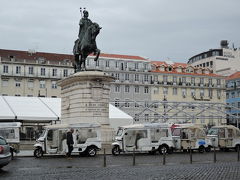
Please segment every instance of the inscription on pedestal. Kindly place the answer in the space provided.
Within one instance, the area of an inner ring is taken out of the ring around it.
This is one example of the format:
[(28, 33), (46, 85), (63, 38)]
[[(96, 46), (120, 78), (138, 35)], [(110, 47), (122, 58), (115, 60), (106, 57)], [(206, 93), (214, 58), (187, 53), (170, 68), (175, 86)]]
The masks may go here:
[(88, 102), (90, 103), (85, 103), (85, 108), (83, 108), (83, 111), (87, 112), (91, 112), (93, 116), (105, 116), (106, 113), (108, 113), (108, 108), (109, 108), (107, 103), (96, 103)]

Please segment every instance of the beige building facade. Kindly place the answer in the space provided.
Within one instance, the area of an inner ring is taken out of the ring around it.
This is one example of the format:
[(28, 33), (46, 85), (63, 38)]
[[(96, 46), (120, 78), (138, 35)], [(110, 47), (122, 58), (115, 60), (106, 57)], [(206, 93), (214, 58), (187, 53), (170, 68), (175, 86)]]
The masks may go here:
[[(184, 122), (200, 123), (202, 124), (211, 125), (226, 124), (226, 118), (216, 118), (219, 113), (218, 109), (212, 110), (208, 111), (207, 108), (201, 108), (201, 105), (206, 104), (225, 104), (226, 99), (225, 90), (225, 81), (223, 76), (218, 75), (214, 74), (207, 68), (196, 68), (186, 64), (182, 63), (171, 63), (155, 61), (156, 62), (152, 62), (155, 70), (152, 71), (153, 78), (154, 84), (151, 89), (151, 101), (166, 101), (165, 110), (163, 105), (159, 107), (158, 111), (162, 112), (165, 111), (166, 116), (170, 119), (176, 119), (173, 121)], [(180, 117), (182, 117), (177, 120), (173, 115)], [(176, 105), (176, 108), (172, 107)], [(181, 104), (177, 103), (181, 102)]]
[(1, 74), (0, 83), (1, 84), (0, 89), (1, 95), (6, 96), (27, 96), (32, 97), (36, 96), (43, 97), (60, 97), (60, 89), (57, 85), (57, 81), (70, 75), (74, 73), (71, 60), (72, 56), (68, 55), (60, 54), (47, 53), (43, 53), (28, 51), (1, 50), (0, 50), (0, 76)]

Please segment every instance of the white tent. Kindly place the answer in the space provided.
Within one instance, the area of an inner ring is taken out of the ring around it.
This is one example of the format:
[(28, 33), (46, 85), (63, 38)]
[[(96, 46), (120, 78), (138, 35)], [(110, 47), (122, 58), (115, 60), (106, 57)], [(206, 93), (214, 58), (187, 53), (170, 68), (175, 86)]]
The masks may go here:
[(0, 96), (0, 120), (3, 119), (7, 119), (5, 120), (10, 119), (15, 119), (15, 115), (10, 108), (5, 99), (3, 96)]
[(0, 96), (0, 120), (3, 121), (15, 121), (36, 122), (47, 122), (56, 121), (60, 119), (61, 98), (48, 98), (30, 97), (26, 97), (4, 96)]
[(132, 117), (121, 110), (110, 104), (109, 105), (109, 116), (110, 126), (116, 131), (119, 126), (129, 125), (133, 124), (133, 119)]
[[(0, 96), (0, 122), (13, 121), (20, 121), (36, 123), (41, 122), (48, 122), (60, 120), (61, 114), (61, 98), (50, 98), (30, 97), (26, 97), (6, 96)], [(133, 124), (133, 118), (124, 112), (109, 103), (109, 116), (110, 126), (116, 130), (118, 126), (127, 125)]]

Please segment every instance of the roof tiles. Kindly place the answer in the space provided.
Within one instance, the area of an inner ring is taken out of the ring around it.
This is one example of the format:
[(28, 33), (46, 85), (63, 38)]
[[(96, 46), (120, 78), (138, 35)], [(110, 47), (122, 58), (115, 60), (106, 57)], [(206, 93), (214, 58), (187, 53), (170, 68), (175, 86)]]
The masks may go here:
[(240, 71), (236, 72), (226, 78), (226, 80), (240, 79)]
[[(157, 68), (158, 69), (151, 71), (157, 73), (175, 74), (187, 75), (204, 76), (219, 77), (223, 77), (221, 76), (216, 74), (210, 73), (206, 74), (208, 73), (202, 73), (204, 74), (195, 72), (194, 73), (192, 72), (177, 72), (176, 68), (180, 67), (184, 69), (188, 68), (186, 67), (191, 67), (194, 69), (203, 69), (205, 68), (197, 68), (193, 67), (192, 66), (185, 63), (175, 63), (177, 62), (170, 63), (170, 64), (164, 61), (152, 61), (151, 63), (156, 66)], [(161, 66), (167, 67), (171, 67), (173, 68), (172, 71), (168, 71), (166, 70), (162, 71), (157, 67), (162, 67)], [(208, 68), (207, 68), (204, 69), (209, 70)]]
[[(11, 56), (15, 57), (17, 59), (24, 59), (29, 60), (41, 58), (45, 58), (47, 60), (58, 60), (60, 61), (66, 59), (73, 60), (74, 58), (74, 56), (70, 54), (61, 54), (53, 53), (39, 52), (35, 52), (31, 53), (27, 51), (14, 50), (10, 50), (0, 49), (0, 56), (7, 58), (8, 58)], [(100, 57), (111, 58), (125, 59), (138, 60), (148, 60), (144, 58), (139, 56), (126, 55), (112, 54), (101, 53), (100, 56)], [(93, 56), (93, 54), (89, 55), (92, 56)]]

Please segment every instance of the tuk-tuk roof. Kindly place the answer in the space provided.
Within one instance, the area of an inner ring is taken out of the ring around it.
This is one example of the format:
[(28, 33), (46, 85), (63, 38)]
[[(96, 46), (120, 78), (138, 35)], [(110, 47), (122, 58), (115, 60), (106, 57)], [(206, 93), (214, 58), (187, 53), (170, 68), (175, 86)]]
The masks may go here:
[(57, 124), (45, 126), (45, 128), (50, 129), (58, 129), (73, 128), (96, 128), (101, 126), (99, 124), (85, 123), (78, 123), (76, 124)]
[(236, 127), (232, 125), (221, 125), (217, 126), (210, 127), (212, 128), (228, 128), (235, 129), (239, 131), (240, 130)]
[(0, 128), (17, 128), (21, 127), (21, 124), (23, 123), (17, 122), (11, 122), (7, 123), (0, 123)]
[(174, 127), (174, 129), (181, 129), (185, 128), (194, 129), (202, 129), (204, 128), (197, 126), (199, 125), (190, 124), (189, 125), (179, 126)]
[(153, 128), (160, 127), (164, 128), (168, 127), (167, 128), (172, 126), (172, 124), (166, 123), (145, 123), (141, 124), (137, 124), (122, 126), (120, 126), (120, 128), (127, 129), (132, 129), (147, 128)]

